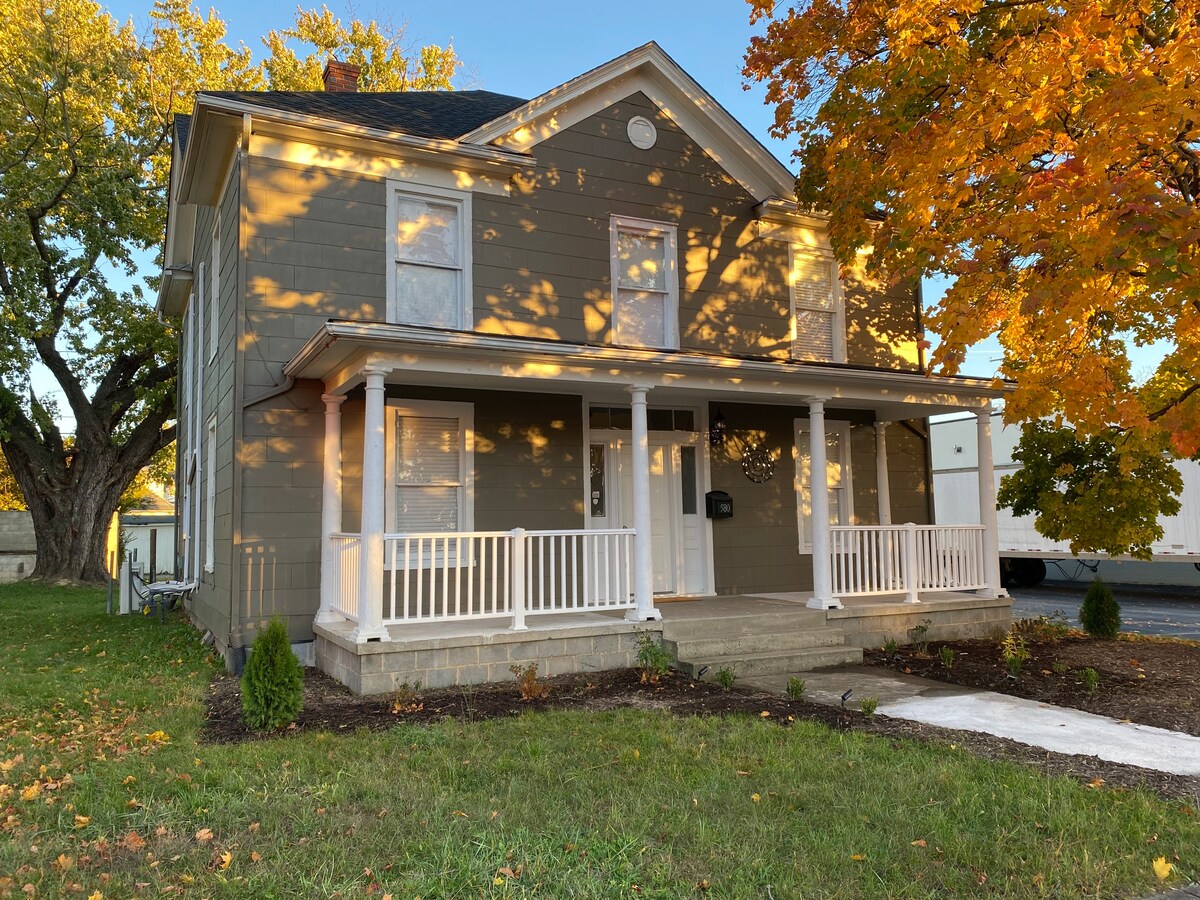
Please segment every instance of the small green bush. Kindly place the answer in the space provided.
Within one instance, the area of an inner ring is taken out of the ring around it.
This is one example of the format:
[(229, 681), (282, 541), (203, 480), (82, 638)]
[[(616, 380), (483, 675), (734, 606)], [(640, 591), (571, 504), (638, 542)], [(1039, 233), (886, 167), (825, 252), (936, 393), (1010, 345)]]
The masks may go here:
[(890, 637), (885, 640), (882, 648), (884, 653), (888, 657), (894, 657), (898, 650), (898, 643), (895, 638)]
[(1021, 673), (1025, 662), (1029, 660), (1031, 654), (1027, 647), (1025, 639), (1014, 629), (1005, 636), (1000, 643), (1001, 656), (1009, 675), (1014, 678), (1018, 677)]
[(791, 676), (787, 684), (786, 693), (789, 698), (794, 700), (800, 698), (804, 694), (806, 687), (806, 680), (795, 676)]
[(952, 668), (957, 652), (954, 648), (944, 645), (939, 648), (938, 654), (939, 660), (942, 666), (949, 671)]
[(1078, 673), (1088, 695), (1091, 696), (1095, 694), (1099, 686), (1100, 678), (1099, 674), (1096, 669), (1089, 667), (1080, 670)]
[(875, 715), (879, 702), (877, 698), (872, 697), (870, 698), (863, 698), (860, 702), (860, 710), (868, 717), (872, 717)]
[(1087, 590), (1080, 613), (1080, 622), (1090, 636), (1111, 639), (1116, 637), (1120, 630), (1120, 606), (1107, 586), (1098, 577)]
[(1055, 660), (1051, 667), (1053, 672), (1058, 675), (1066, 675), (1070, 670), (1069, 664), (1062, 660)]
[(736, 678), (734, 671), (730, 668), (724, 667), (718, 670), (715, 676), (716, 682), (726, 690), (730, 690), (734, 685)]
[(657, 683), (660, 679), (669, 675), (675, 661), (673, 656), (665, 647), (662, 641), (647, 632), (640, 632), (638, 636), (637, 653), (637, 667), (640, 672), (640, 679), (642, 683)]
[(303, 678), (300, 663), (291, 648), (286, 625), (276, 618), (255, 639), (241, 679), (243, 718), (248, 726), (257, 731), (272, 731), (285, 727), (296, 720), (303, 706)]

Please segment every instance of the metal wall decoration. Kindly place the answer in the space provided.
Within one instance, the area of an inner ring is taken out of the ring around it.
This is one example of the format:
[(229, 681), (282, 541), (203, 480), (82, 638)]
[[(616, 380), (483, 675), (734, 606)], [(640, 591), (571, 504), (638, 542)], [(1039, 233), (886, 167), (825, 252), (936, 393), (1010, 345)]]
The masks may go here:
[(764, 483), (770, 480), (775, 472), (775, 461), (770, 451), (756, 446), (752, 446), (745, 449), (742, 455), (742, 469), (748, 479), (756, 483)]

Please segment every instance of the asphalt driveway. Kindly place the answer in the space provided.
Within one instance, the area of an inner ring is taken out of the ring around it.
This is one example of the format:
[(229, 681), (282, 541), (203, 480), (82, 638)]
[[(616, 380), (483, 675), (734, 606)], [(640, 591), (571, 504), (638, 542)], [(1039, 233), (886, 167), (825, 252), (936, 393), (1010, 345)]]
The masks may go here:
[[(1123, 630), (1146, 634), (1161, 635), (1200, 640), (1200, 590), (1194, 587), (1111, 585), (1115, 596), (1121, 606)], [(1047, 581), (1034, 588), (1008, 588), (1014, 602), (1012, 613), (1014, 619), (1035, 617), (1061, 611), (1073, 626), (1078, 626), (1079, 611), (1089, 583)]]

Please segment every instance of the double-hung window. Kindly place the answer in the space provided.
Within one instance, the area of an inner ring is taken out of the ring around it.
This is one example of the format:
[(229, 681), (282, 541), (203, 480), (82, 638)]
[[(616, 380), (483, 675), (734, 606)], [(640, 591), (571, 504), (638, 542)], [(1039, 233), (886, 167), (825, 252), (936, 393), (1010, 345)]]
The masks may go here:
[[(825, 420), (826, 464), (830, 526), (850, 525), (853, 517), (850, 457), (850, 422)], [(797, 514), (800, 540), (799, 547), (802, 554), (812, 554), (812, 491), (811, 444), (808, 420), (796, 420), (795, 431), (796, 482)]]
[(473, 517), (471, 484), (473, 463), (473, 405), (441, 402), (395, 401), (389, 403), (388, 492), (386, 507), (387, 532), (406, 534), (473, 531)]
[(454, 190), (412, 186), (398, 182), (389, 182), (388, 223), (391, 258), (388, 269), (388, 320), (396, 323), (454, 329), (470, 329), (471, 267), (470, 238), (471, 209), (469, 193)]
[(627, 346), (673, 349), (678, 347), (678, 298), (676, 225), (617, 216), (612, 216), (610, 228), (612, 267), (612, 331), (614, 343)]
[(845, 362), (845, 353), (842, 317), (842, 303), (835, 260), (827, 254), (792, 245), (790, 252), (790, 283), (792, 322), (792, 355), (794, 359), (823, 362)]

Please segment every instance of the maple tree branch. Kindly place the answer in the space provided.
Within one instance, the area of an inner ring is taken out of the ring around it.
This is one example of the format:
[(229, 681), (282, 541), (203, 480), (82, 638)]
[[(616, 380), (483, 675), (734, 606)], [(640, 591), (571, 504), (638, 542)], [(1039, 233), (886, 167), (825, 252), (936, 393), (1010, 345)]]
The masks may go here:
[(1149, 421), (1156, 421), (1165, 415), (1172, 409), (1178, 406), (1188, 399), (1193, 394), (1200, 390), (1200, 383), (1196, 383), (1191, 385), (1159, 409), (1152, 413), (1148, 417)]

